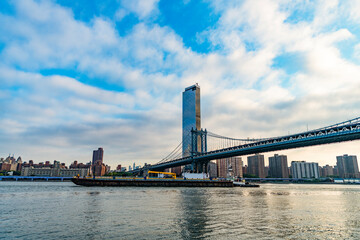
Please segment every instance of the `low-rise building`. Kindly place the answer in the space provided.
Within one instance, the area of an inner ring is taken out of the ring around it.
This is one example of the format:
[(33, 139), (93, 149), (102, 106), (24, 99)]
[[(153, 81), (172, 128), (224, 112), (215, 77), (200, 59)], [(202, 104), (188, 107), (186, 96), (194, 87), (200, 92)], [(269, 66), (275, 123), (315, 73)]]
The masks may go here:
[(72, 169), (60, 169), (60, 177), (70, 177), (77, 176), (84, 177), (89, 175), (90, 173), (90, 168), (74, 168)]
[(22, 162), (21, 157), (18, 157), (17, 161), (13, 156), (11, 156), (9, 155), (6, 159), (2, 158), (0, 160), (0, 171), (19, 171), (21, 168)]
[(38, 176), (59, 177), (73, 177), (79, 175), (81, 178), (90, 174), (90, 168), (75, 168), (69, 169), (63, 168), (61, 164), (57, 161), (54, 161), (53, 167), (42, 167), (37, 167), (31, 166), (22, 168), (21, 173), (22, 176)]

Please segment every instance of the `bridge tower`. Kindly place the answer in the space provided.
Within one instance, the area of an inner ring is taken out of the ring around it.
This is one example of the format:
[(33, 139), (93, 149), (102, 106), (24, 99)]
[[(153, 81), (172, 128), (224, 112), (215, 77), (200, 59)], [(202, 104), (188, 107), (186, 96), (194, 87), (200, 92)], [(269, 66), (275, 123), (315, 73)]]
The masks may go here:
[[(191, 155), (192, 157), (207, 152), (207, 130), (200, 129), (200, 130), (191, 129)], [(201, 162), (197, 162), (193, 161), (191, 168), (192, 172), (207, 172), (208, 168), (208, 162), (203, 163)]]
[(206, 130), (201, 129), (200, 131), (198, 130), (191, 129), (191, 156), (195, 156), (199, 154), (207, 152), (207, 130), (205, 129)]

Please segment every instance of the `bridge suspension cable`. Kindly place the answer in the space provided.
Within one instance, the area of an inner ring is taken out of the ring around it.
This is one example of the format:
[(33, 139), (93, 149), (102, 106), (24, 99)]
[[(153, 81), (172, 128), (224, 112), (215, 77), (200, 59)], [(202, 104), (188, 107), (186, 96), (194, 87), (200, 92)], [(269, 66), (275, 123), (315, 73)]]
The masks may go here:
[(183, 153), (182, 151), (183, 145), (187, 146), (190, 143), (191, 139), (191, 132), (189, 132), (185, 138), (184, 137), (185, 141), (184, 140), (177, 145), (174, 150), (170, 152), (167, 156), (157, 163), (157, 164), (166, 162), (171, 161), (175, 159), (181, 158)]
[(324, 130), (331, 128), (345, 126), (349, 124), (360, 123), (360, 117), (356, 117), (358, 118), (355, 118), (342, 122), (334, 124), (324, 127), (320, 128), (307, 131), (308, 132)]
[(208, 131), (207, 134), (207, 135), (211, 137), (220, 138), (224, 139), (237, 141), (250, 142), (254, 142), (263, 140), (267, 140), (267, 138), (248, 138), (244, 139), (232, 138), (224, 136)]
[(248, 143), (253, 143), (255, 142), (267, 140), (267, 138), (245, 138), (247, 139), (233, 138), (224, 136), (208, 131), (207, 134), (207, 151), (214, 151), (219, 149), (223, 149), (236, 146), (242, 145)]
[[(250, 143), (263, 140), (267, 140), (265, 139), (257, 139), (253, 138), (241, 139), (227, 137), (211, 132), (207, 132), (207, 151), (212, 151), (216, 150), (235, 146), (240, 145), (247, 143)], [(191, 146), (191, 136), (192, 138), (191, 132), (189, 132), (182, 142), (179, 143), (168, 155), (158, 162), (155, 164), (158, 164), (172, 161), (176, 159), (179, 159), (183, 157), (183, 146)], [(189, 153), (188, 155), (190, 155), (190, 153), (191, 149), (188, 149)]]

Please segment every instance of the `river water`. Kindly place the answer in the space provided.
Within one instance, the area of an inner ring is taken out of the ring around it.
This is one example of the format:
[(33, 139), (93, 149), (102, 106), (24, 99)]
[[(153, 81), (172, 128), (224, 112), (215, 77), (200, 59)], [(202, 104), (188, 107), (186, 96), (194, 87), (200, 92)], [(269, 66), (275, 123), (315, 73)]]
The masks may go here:
[(76, 186), (70, 182), (0, 182), (0, 238), (7, 239), (360, 239), (360, 186), (346, 185), (264, 184), (259, 188), (180, 188), (86, 187)]

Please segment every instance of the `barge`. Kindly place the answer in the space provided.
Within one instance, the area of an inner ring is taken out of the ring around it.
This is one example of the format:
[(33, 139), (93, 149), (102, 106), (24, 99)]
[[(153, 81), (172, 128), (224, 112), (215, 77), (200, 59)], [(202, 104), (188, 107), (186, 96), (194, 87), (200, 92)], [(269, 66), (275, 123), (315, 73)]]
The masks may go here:
[[(86, 186), (94, 186), (125, 187), (183, 187), (232, 187), (236, 186), (233, 181), (223, 180), (225, 181), (211, 180), (193, 180), (171, 179), (135, 179), (137, 178), (129, 179), (104, 179), (98, 178), (100, 179), (86, 178), (72, 178), (71, 181), (77, 185)], [(259, 187), (254, 185), (250, 185), (254, 187)], [(246, 187), (250, 187), (248, 184)]]
[(101, 179), (79, 178), (73, 178), (71, 181), (77, 185), (86, 186), (94, 186), (127, 187), (127, 186), (134, 187), (233, 187), (233, 181), (222, 181), (200, 180), (186, 180), (164, 179), (105, 179)]

